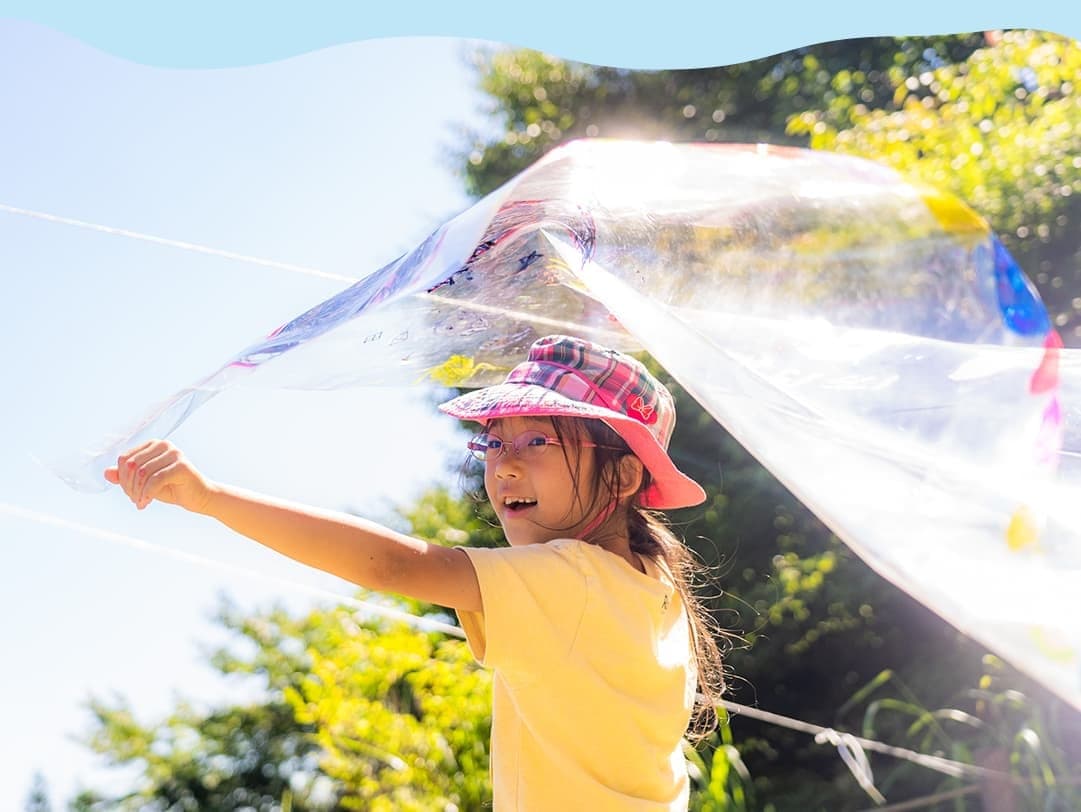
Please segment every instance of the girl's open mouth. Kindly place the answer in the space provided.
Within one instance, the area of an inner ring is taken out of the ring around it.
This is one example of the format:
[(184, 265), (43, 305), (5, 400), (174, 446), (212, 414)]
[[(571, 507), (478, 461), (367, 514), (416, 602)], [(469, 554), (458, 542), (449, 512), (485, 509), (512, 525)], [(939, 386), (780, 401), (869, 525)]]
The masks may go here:
[(504, 500), (504, 507), (508, 514), (516, 514), (536, 506), (536, 500), (522, 497), (515, 497), (513, 498), (508, 498)]

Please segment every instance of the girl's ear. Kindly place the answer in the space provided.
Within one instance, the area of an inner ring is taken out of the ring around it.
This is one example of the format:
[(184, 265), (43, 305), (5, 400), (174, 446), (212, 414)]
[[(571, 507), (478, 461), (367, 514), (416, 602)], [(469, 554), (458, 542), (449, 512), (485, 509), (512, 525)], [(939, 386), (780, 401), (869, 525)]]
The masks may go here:
[(626, 454), (617, 461), (617, 478), (618, 498), (621, 499), (632, 496), (638, 492), (642, 485), (644, 474), (644, 468), (638, 457), (632, 454)]

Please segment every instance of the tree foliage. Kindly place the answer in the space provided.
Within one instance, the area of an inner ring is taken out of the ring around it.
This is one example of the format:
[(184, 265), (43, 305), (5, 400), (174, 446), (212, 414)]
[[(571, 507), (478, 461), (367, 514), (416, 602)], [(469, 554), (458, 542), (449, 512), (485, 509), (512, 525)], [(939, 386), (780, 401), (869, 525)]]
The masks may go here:
[[(232, 634), (232, 644), (208, 653), (208, 659), (225, 678), (246, 680), (257, 690), (255, 701), (204, 710), (182, 701), (163, 721), (141, 723), (126, 702), (95, 699), (89, 705), (94, 724), (86, 742), (112, 766), (134, 770), (138, 777), (130, 792), (115, 797), (87, 790), (72, 805), (85, 812), (108, 810), (158, 810), (253, 809), (262, 812), (354, 809), (477, 810), (489, 792), (487, 758), (490, 693), (487, 674), (474, 664), (463, 641), (414, 631), (397, 623), (361, 619), (348, 609), (316, 610), (297, 618), (280, 609), (246, 615), (225, 603), (218, 620)], [(394, 605), (421, 615), (440, 609), (405, 600)], [(368, 600), (390, 600), (367, 595)]]
[(979, 33), (968, 36), (853, 39), (815, 45), (728, 67), (686, 70), (636, 71), (575, 63), (530, 50), (481, 51), (477, 57), (478, 85), (489, 101), (488, 114), (502, 125), (503, 133), (491, 139), (473, 134), (458, 152), (468, 190), (477, 197), (489, 193), (558, 144), (574, 138), (595, 136), (691, 141), (806, 143), (806, 137), (784, 130), (790, 117), (810, 109), (822, 109), (831, 126), (847, 126), (854, 103), (845, 104), (843, 98), (856, 99), (870, 109), (893, 109), (896, 78), (920, 73), (944, 62), (961, 62), (983, 42)]
[(49, 799), (48, 786), (44, 776), (40, 773), (35, 773), (32, 779), (31, 787), (27, 795), (24, 806), (24, 812), (52, 812), (52, 806)]
[[(886, 109), (855, 103), (847, 92), (830, 99), (827, 105), (790, 118), (787, 132), (809, 136), (813, 148), (856, 154), (887, 163), (907, 177), (954, 193), (990, 220), (1020, 263), (1032, 276), (1066, 341), (1081, 345), (1081, 99), (1081, 49), (1077, 42), (1060, 36), (1030, 31), (1013, 31), (994, 37), (994, 44), (977, 50), (964, 62), (943, 65), (912, 75), (895, 74), (893, 103)], [(847, 90), (848, 80), (837, 82)]]
[(244, 616), (226, 602), (217, 620), (236, 637), (235, 646), (208, 653), (209, 660), (221, 674), (248, 680), (262, 689), (256, 701), (206, 710), (182, 700), (166, 718), (149, 724), (140, 720), (124, 700), (92, 699), (88, 705), (93, 724), (86, 743), (112, 766), (135, 770), (139, 777), (130, 791), (116, 798), (87, 791), (78, 800), (80, 810), (188, 810), (249, 808), (263, 812), (276, 812), (285, 804), (296, 810), (336, 809), (340, 789), (322, 776), (318, 764), (319, 747), (311, 738), (312, 728), (299, 724), (284, 697), (285, 688), (300, 682), (310, 665), (309, 652), (325, 648), (331, 632), (329, 617), (319, 612), (297, 619), (280, 610), (252, 616)]
[(313, 654), (310, 671), (297, 688), (286, 692), (300, 722), (316, 729), (315, 739), (323, 748), (320, 767), (343, 787), (343, 807), (376, 812), (439, 810), (480, 810), (491, 796), (488, 778), (488, 743), (490, 735), (491, 675), (475, 665), (464, 642), (438, 634), (423, 634), (403, 625), (380, 630), (342, 623), (332, 651)]

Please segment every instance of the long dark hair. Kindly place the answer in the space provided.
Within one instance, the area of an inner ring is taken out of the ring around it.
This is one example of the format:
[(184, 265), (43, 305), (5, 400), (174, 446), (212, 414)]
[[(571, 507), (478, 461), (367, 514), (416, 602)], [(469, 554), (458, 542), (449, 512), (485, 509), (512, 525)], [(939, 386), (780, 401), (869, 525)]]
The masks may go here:
[[(596, 542), (609, 533), (626, 531), (632, 552), (648, 557), (669, 572), (685, 606), (689, 625), (692, 657), (697, 670), (698, 692), (688, 731), (689, 738), (695, 742), (708, 735), (718, 724), (717, 708), (725, 688), (721, 642), (732, 636), (723, 630), (695, 595), (696, 582), (704, 578), (706, 571), (689, 548), (675, 536), (661, 513), (644, 508), (638, 504), (638, 495), (649, 487), (651, 480), (648, 470), (643, 469), (643, 481), (634, 497), (626, 501), (624, 513), (613, 513), (583, 540)], [(616, 501), (620, 488), (620, 460), (633, 453), (624, 440), (606, 424), (596, 419), (553, 417), (553, 431), (562, 443), (586, 439), (595, 444), (590, 504), (584, 505), (587, 515), (593, 515)], [(577, 489), (580, 482), (580, 461), (572, 472)], [(578, 488), (575, 499), (582, 501), (582, 491)]]

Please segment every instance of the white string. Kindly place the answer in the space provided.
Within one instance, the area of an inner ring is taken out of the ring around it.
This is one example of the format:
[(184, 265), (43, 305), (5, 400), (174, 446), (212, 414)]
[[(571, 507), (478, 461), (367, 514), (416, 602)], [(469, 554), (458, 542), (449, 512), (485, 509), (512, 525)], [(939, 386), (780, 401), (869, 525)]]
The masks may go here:
[[(994, 779), (1018, 784), (1022, 780), (1011, 774), (926, 754), (872, 740), (847, 734), (862, 749), (910, 761), (924, 767), (958, 778), (969, 777), (983, 779)], [(743, 715), (768, 723), (816, 736), (830, 729), (828, 728), (726, 700), (717, 703), (732, 713)]]
[[(354, 284), (358, 279), (303, 266), (242, 254), (195, 243), (173, 239), (9, 205), (0, 202), (0, 211), (6, 212), (54, 223), (67, 225), (170, 247), (338, 282)], [(586, 333), (614, 343), (628, 344), (630, 339), (627, 334), (614, 330), (502, 308), (425, 293), (419, 293), (418, 298), (443, 305), (449, 304), (457, 308), (506, 317), (549, 327), (565, 333)]]
[(180, 249), (292, 272), (338, 282), (355, 283), (356, 279), (304, 266), (270, 260), (214, 248), (194, 243), (166, 238), (125, 229), (75, 219), (0, 203), (0, 211), (47, 221), (129, 238)]
[(74, 532), (214, 570), (256, 579), (282, 587), (293, 589), (321, 598), (332, 600), (362, 612), (373, 614), (404, 622), (426, 631), (434, 631), (461, 638), (465, 636), (461, 628), (429, 618), (421, 617), (398, 609), (337, 594), (331, 591), (285, 579), (267, 575), (247, 569), (153, 543), (142, 539), (87, 525), (73, 522), (51, 515), (0, 502), (0, 513), (13, 517)]
[(878, 804), (885, 804), (886, 800), (874, 785), (873, 773), (868, 759), (858, 740), (849, 733), (841, 733), (831, 728), (822, 731), (815, 736), (815, 742), (819, 744), (826, 742), (836, 746), (842, 760), (856, 779), (861, 788)]

